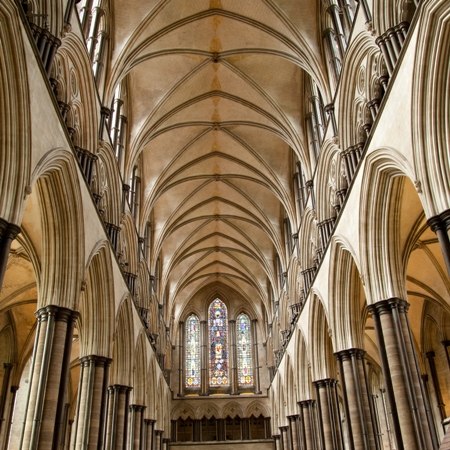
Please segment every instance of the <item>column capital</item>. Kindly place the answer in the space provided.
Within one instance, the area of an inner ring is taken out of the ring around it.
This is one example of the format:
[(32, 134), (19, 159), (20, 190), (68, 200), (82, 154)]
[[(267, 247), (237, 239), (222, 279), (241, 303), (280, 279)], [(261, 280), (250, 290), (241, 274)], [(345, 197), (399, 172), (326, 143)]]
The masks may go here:
[(7, 239), (11, 239), (11, 240), (15, 239), (20, 232), (21, 232), (21, 228), (17, 225), (12, 223), (7, 222), (5, 219), (0, 218), (0, 240)]
[(130, 392), (132, 389), (132, 387), (124, 385), (116, 384), (112, 385), (111, 384), (108, 388), (108, 391), (113, 392), (123, 393)]
[(146, 405), (134, 404), (129, 405), (129, 407), (130, 411), (138, 412), (142, 412), (146, 409)]
[(280, 426), (279, 429), (283, 432), (288, 430), (288, 426), (286, 425), (282, 426)]
[(384, 314), (389, 313), (393, 310), (396, 309), (400, 310), (400, 312), (407, 312), (409, 307), (409, 303), (405, 300), (395, 297), (388, 299), (379, 301), (368, 306), (368, 311), (372, 314), (380, 315)]
[(154, 419), (144, 419), (144, 423), (152, 425), (151, 424), (157, 423), (156, 422), (156, 420)]
[(78, 312), (67, 308), (55, 305), (50, 305), (43, 307), (36, 311), (35, 315), (39, 321), (46, 321), (49, 316), (53, 316), (56, 321), (62, 321), (70, 323), (76, 320), (79, 316)]
[(309, 400), (304, 400), (297, 402), (298, 406), (299, 406), (304, 409), (314, 406), (316, 404), (316, 400), (312, 399), (307, 399)]
[(87, 365), (91, 362), (95, 364), (95, 366), (108, 366), (112, 363), (112, 359), (107, 357), (96, 355), (88, 355), (79, 358), (81, 364)]
[(334, 354), (338, 360), (347, 360), (352, 358), (355, 357), (358, 359), (363, 359), (366, 353), (365, 350), (357, 348), (349, 348), (351, 349), (347, 349), (336, 352)]
[(288, 420), (292, 422), (297, 420), (299, 416), (298, 414), (295, 414), (291, 415), (287, 416), (287, 418), (290, 419)]
[(332, 378), (327, 378), (325, 379), (317, 380), (313, 382), (314, 385), (319, 388), (328, 386), (331, 387), (335, 387), (337, 384), (337, 380)]
[(433, 232), (435, 232), (438, 230), (446, 230), (450, 228), (450, 209), (446, 210), (441, 213), (428, 219), (427, 222)]

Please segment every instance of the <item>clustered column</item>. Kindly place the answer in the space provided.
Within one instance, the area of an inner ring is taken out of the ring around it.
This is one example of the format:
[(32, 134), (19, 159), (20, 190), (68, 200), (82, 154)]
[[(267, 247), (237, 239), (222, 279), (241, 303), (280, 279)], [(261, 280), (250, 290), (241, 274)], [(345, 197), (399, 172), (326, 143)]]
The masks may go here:
[(144, 446), (145, 437), (144, 436), (144, 412), (147, 406), (136, 404), (132, 404), (129, 409), (130, 415), (130, 427), (129, 448), (133, 450), (142, 450)]
[(305, 400), (298, 403), (300, 407), (299, 424), (299, 436), (300, 448), (307, 450), (316, 450), (318, 447), (318, 439), (317, 441), (318, 434), (316, 406), (316, 401), (311, 399), (309, 400)]
[(72, 439), (75, 449), (79, 449), (87, 445), (101, 446), (104, 432), (105, 416), (105, 409), (107, 398), (108, 372), (111, 359), (101, 356), (91, 355), (80, 358), (80, 374), (79, 391), (77, 405), (77, 411), (75, 415), (76, 420), (73, 426), (74, 432)]
[(327, 450), (340, 450), (343, 448), (342, 443), (342, 436), (340, 422), (340, 418), (337, 395), (337, 380), (330, 378), (326, 379), (320, 380), (314, 382), (315, 386), (316, 386), (321, 428), (321, 436), (323, 443), (323, 448)]
[(64, 425), (61, 420), (64, 416), (64, 395), (67, 383), (74, 324), (79, 313), (66, 308), (50, 305), (37, 310), (37, 325), (30, 374), (30, 383), (27, 401), (25, 425), (21, 441), (21, 448), (56, 448), (59, 442), (61, 430)]
[(120, 385), (116, 384), (108, 387), (108, 409), (107, 426), (105, 443), (107, 448), (113, 450), (121, 450), (126, 447), (127, 428), (128, 420), (129, 398), (130, 392), (132, 388), (128, 386)]
[(407, 315), (408, 303), (398, 297), (378, 302), (369, 306), (369, 310), (372, 314), (379, 345), (382, 367), (388, 399), (388, 405), (392, 419), (394, 432), (398, 449), (416, 450), (421, 449), (437, 449), (437, 439), (431, 418), (425, 406), (426, 399), (424, 394)]
[(346, 422), (348, 429), (348, 435), (352, 449), (376, 449), (375, 437), (376, 433), (373, 427), (373, 414), (369, 398), (367, 380), (364, 361), (365, 350), (355, 349), (342, 350), (336, 354), (340, 368), (342, 389), (343, 389), (344, 404), (347, 418)]

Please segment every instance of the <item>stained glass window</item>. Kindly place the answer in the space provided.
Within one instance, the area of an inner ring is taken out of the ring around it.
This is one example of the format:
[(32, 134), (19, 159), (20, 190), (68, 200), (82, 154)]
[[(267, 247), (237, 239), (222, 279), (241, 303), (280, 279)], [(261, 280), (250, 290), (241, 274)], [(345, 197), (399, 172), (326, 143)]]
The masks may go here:
[(215, 387), (225, 386), (229, 385), (229, 370), (228, 347), (228, 322), (226, 305), (219, 299), (215, 299), (210, 305), (208, 310), (209, 322), (209, 347), (210, 351), (209, 364), (209, 380), (210, 386)]
[(249, 317), (245, 314), (240, 314), (236, 321), (236, 335), (237, 357), (238, 386), (242, 387), (253, 386), (254, 381), (253, 376), (253, 362), (252, 353), (251, 330), (251, 323)]
[(187, 388), (196, 388), (200, 387), (201, 374), (200, 341), (200, 323), (198, 317), (194, 315), (190, 315), (186, 321), (185, 328), (185, 346), (186, 350), (185, 357), (185, 383)]

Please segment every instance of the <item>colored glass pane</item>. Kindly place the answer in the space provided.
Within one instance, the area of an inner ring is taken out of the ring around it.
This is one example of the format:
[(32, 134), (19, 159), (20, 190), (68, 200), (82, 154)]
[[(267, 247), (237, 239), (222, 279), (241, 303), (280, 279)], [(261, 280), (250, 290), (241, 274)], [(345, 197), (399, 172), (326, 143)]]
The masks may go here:
[(214, 387), (225, 386), (229, 385), (229, 371), (228, 348), (228, 328), (227, 309), (225, 304), (220, 299), (215, 299), (210, 305), (208, 312), (209, 320), (209, 346), (210, 350), (209, 367), (209, 380), (210, 386)]
[(195, 388), (200, 387), (201, 373), (200, 346), (200, 323), (198, 317), (194, 315), (190, 315), (187, 320), (185, 326), (185, 347), (186, 351), (185, 358), (185, 383), (187, 388)]
[(245, 314), (240, 314), (236, 321), (236, 334), (237, 356), (238, 385), (241, 387), (252, 386), (254, 382), (253, 375), (253, 362), (252, 353), (251, 330), (251, 323), (249, 317)]

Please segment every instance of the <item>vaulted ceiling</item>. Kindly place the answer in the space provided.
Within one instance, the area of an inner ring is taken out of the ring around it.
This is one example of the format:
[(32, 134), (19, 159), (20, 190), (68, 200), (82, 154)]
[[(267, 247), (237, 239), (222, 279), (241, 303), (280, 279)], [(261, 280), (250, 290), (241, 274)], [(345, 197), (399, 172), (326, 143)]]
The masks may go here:
[(159, 295), (168, 303), (168, 315), (178, 317), (187, 301), (202, 288), (215, 285), (228, 286), (253, 303), (257, 311), (270, 310), (268, 291), (276, 286), (275, 261), (277, 254), (285, 267), (287, 259), (282, 238), (283, 217), (288, 217), (294, 231), (297, 226), (292, 181), (293, 153), (311, 171), (304, 135), (304, 73), (311, 74), (325, 92), (326, 76), (321, 66), (320, 34), (318, 30), (318, 2), (283, 0), (184, 0), (137, 1), (113, 0), (109, 26), (112, 41), (111, 77), (106, 81), (107, 96), (111, 97), (118, 82), (123, 81), (126, 88), (126, 112), (130, 137), (126, 174), (141, 157), (143, 199), (141, 223), (151, 218), (153, 222), (153, 269), (159, 257), (162, 267)]

